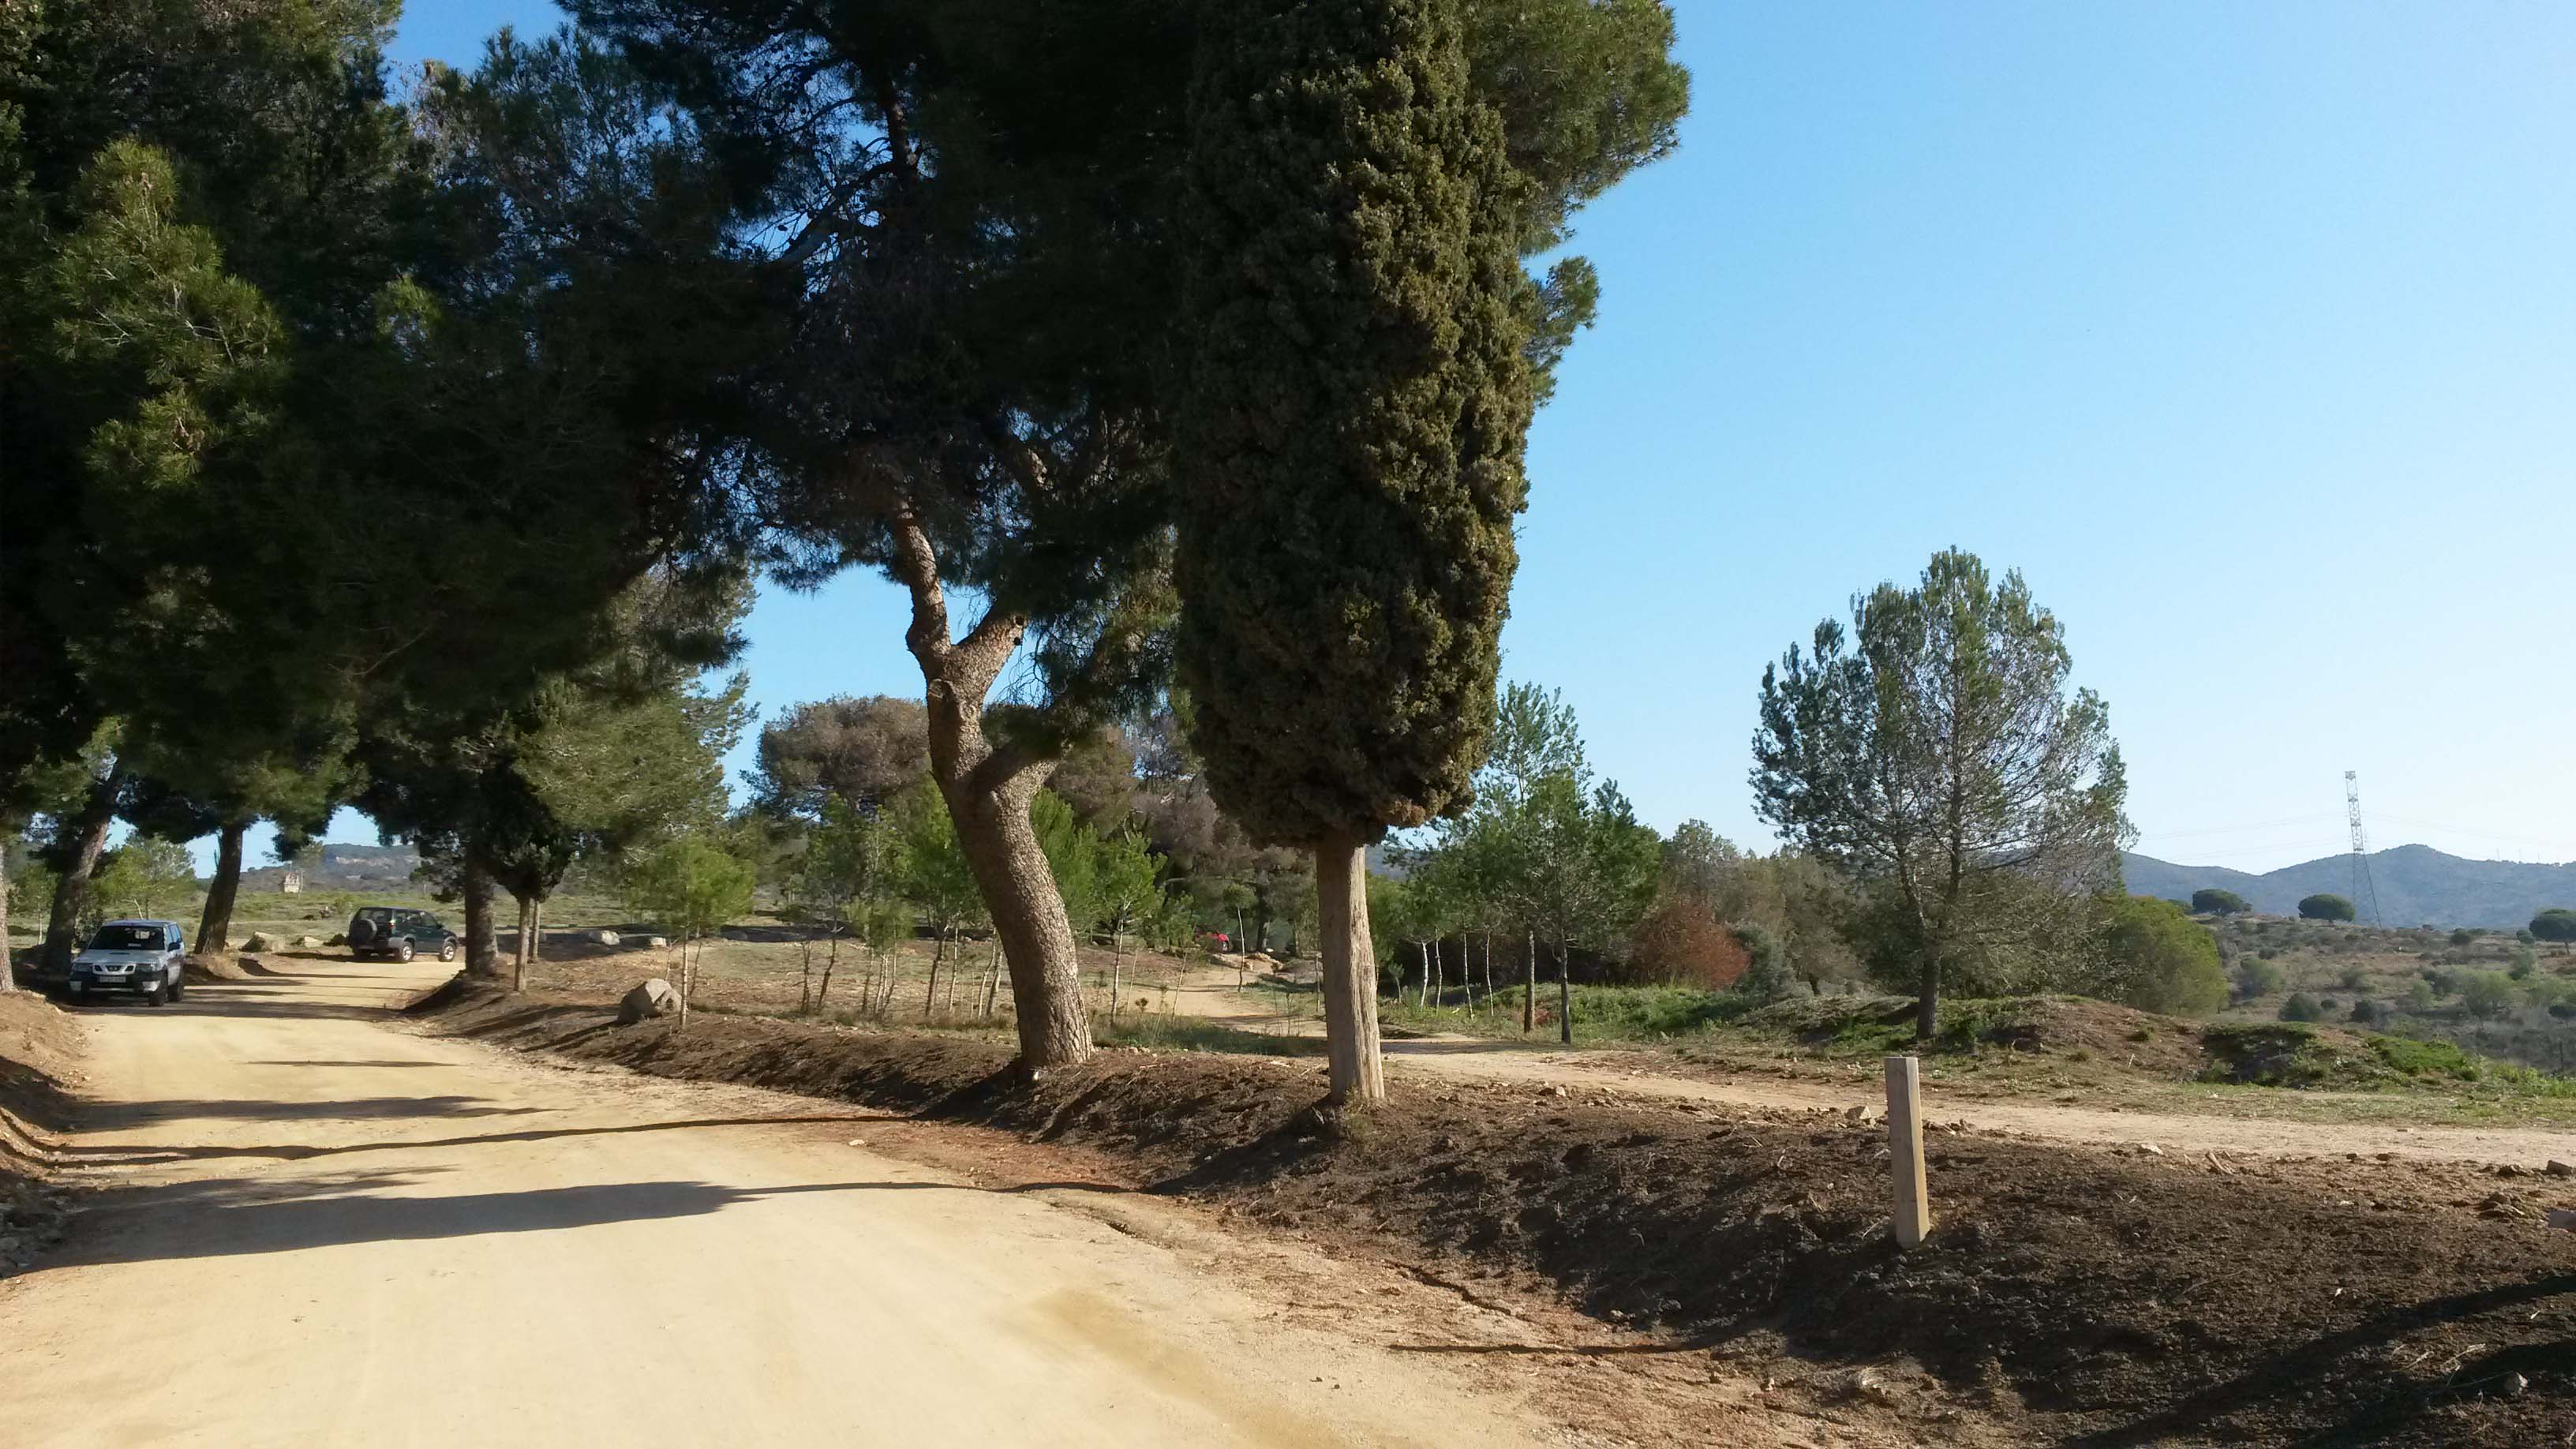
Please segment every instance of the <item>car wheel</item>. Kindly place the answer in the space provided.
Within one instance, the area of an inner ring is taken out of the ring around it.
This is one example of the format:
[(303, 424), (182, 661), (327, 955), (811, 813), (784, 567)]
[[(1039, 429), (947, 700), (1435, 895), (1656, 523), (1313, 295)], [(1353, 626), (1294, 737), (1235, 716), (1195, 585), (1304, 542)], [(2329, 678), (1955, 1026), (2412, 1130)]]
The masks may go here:
[(407, 963), (414, 959), (415, 949), (413, 945), (407, 938), (397, 944), (394, 955), (397, 961)]
[(169, 988), (162, 984), (156, 984), (147, 992), (145, 997), (147, 1004), (156, 1007), (164, 1005), (169, 999)]
[(180, 979), (174, 977), (165, 988), (168, 1000), (176, 1003), (184, 998), (184, 982)]
[(457, 954), (457, 942), (451, 937), (442, 942), (438, 955), (438, 959), (443, 962), (449, 962), (454, 960)]

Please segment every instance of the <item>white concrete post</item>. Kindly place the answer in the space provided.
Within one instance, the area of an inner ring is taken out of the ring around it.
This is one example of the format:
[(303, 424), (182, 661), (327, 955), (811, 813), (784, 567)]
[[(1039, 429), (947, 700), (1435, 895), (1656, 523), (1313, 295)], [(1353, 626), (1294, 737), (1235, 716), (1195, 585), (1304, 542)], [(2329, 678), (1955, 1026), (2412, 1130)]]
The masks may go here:
[(1923, 1156), (1918, 1057), (1907, 1055), (1885, 1057), (1887, 1117), (1893, 1187), (1893, 1231), (1900, 1247), (1908, 1250), (1922, 1243), (1932, 1225), (1927, 1193)]

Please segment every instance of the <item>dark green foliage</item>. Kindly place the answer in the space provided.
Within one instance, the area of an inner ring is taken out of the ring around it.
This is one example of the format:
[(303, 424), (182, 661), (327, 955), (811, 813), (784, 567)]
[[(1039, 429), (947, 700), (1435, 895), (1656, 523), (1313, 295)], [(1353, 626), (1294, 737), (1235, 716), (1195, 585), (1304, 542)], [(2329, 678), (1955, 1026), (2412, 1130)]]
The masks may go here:
[(2367, 997), (2353, 1001), (2348, 1018), (2352, 1023), (2364, 1025), (2375, 1024), (2385, 1019), (2387, 1013), (2373, 1000)]
[(1735, 989), (1757, 1001), (1768, 1001), (1778, 998), (1793, 987), (1787, 953), (1776, 935), (1761, 925), (1749, 922), (1736, 924), (1733, 928), (1738, 942), (1746, 952), (1749, 964)]
[(2479, 932), (2465, 927), (2455, 929), (2449, 933), (2449, 943), (2456, 947), (2471, 945), (2478, 938)]
[(2576, 909), (2553, 908), (2541, 912), (2534, 917), (2527, 929), (2532, 938), (2554, 942), (2576, 942)]
[(2189, 908), (2195, 913), (2227, 915), (2239, 914), (2251, 910), (2248, 902), (2235, 892), (2222, 889), (2207, 888), (2194, 891)]
[(793, 706), (761, 729), (755, 768), (749, 780), (754, 806), (777, 817), (819, 821), (832, 798), (870, 812), (922, 779), (929, 772), (927, 713), (920, 700), (881, 695), (864, 697), (842, 696)]
[(2353, 904), (2343, 896), (2319, 892), (2303, 898), (2298, 904), (2298, 911), (2301, 917), (2312, 920), (2350, 922), (2356, 919)]
[(1517, 241), (1523, 184), (1508, 165), (1500, 118), (1473, 99), (1455, 13), (1427, 0), (1225, 6), (1227, 30), (1204, 41), (1207, 67), (1194, 84), (1187, 317), (1198, 346), (1181, 434), (1180, 671), (1198, 707), (1196, 736), (1216, 799), (1257, 839), (1301, 843), (1377, 837), (1462, 808), (1492, 720), (1497, 640), (1516, 559), (1510, 521), (1525, 503), (1521, 455), (1533, 398)]
[(2315, 999), (2303, 992), (2294, 992), (2287, 998), (2279, 1009), (2279, 1019), (2288, 1022), (2315, 1022), (2323, 1019), (2324, 1011)]

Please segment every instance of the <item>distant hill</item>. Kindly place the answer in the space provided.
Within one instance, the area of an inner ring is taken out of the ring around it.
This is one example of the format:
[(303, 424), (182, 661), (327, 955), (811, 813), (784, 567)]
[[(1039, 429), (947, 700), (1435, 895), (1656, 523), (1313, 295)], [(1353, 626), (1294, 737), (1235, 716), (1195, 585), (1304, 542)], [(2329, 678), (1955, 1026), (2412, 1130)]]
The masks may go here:
[[(2576, 905), (2576, 865), (2467, 860), (2419, 844), (2377, 851), (2368, 858), (2383, 924), (2522, 928), (2540, 909)], [(2187, 902), (2196, 889), (2216, 888), (2234, 891), (2263, 913), (2292, 915), (2300, 898), (2320, 892), (2352, 896), (2353, 868), (2349, 854), (2328, 856), (2257, 875), (2225, 868), (2181, 865), (2129, 853), (2122, 858), (2127, 887), (2133, 893)], [(2356, 901), (2366, 922), (2367, 903)]]
[(331, 843), (320, 846), (318, 856), (302, 866), (308, 889), (350, 889), (408, 883), (420, 860), (412, 846), (373, 846)]

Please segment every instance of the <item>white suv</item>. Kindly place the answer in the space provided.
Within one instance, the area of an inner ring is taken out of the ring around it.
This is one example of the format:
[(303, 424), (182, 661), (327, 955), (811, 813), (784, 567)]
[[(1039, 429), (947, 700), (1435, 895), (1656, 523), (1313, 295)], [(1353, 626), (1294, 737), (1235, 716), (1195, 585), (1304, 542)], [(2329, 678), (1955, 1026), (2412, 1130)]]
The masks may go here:
[(184, 990), (184, 934), (181, 925), (172, 921), (132, 919), (105, 922), (71, 963), (65, 989), (74, 1000), (108, 992), (140, 992), (152, 1006), (180, 999)]

